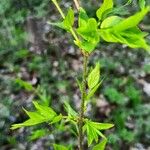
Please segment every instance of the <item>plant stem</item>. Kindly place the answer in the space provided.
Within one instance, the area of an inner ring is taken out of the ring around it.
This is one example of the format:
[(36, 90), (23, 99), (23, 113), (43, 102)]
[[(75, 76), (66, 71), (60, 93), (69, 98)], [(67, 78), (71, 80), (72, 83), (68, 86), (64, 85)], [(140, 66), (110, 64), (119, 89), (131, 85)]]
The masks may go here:
[(79, 116), (78, 129), (79, 127), (79, 150), (83, 150), (83, 139), (84, 141), (83, 132), (83, 128), (84, 114), (85, 106), (86, 90), (86, 83), (87, 69), (88, 59), (88, 55), (87, 57), (85, 53), (83, 59), (83, 70), (82, 85), (82, 89), (81, 98), (81, 102)]
[(80, 7), (79, 1), (77, 0), (73, 0), (77, 9), (78, 11)]
[[(59, 5), (57, 1), (58, 0), (52, 0), (52, 1), (58, 10), (63, 19), (65, 19), (65, 15)], [(71, 27), (70, 32), (76, 41), (78, 42), (79, 40), (78, 36), (76, 34), (74, 29), (72, 28), (74, 27)]]
[(64, 20), (65, 16), (60, 7), (58, 3), (57, 4), (57, 0), (52, 0), (52, 1), (58, 10)]

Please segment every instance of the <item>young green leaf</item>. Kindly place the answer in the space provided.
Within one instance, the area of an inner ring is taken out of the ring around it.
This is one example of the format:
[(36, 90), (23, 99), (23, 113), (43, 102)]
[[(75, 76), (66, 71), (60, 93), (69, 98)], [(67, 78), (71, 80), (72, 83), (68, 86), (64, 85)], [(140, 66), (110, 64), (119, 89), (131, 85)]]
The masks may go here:
[(98, 83), (100, 79), (100, 65), (98, 62), (95, 67), (91, 72), (88, 77), (88, 85), (89, 89), (91, 89), (95, 87)]
[(106, 29), (114, 26), (121, 22), (123, 19), (123, 18), (116, 16), (112, 16), (107, 18), (102, 22), (101, 27), (101, 29)]
[(36, 125), (42, 123), (46, 121), (45, 118), (38, 113), (34, 112), (27, 112), (30, 114), (30, 118), (32, 116), (35, 118), (31, 118), (26, 121), (22, 123), (17, 124), (13, 124), (11, 128), (12, 130), (23, 127)]
[(79, 42), (75, 41), (75, 44), (81, 48), (81, 49), (86, 51), (90, 53), (93, 51), (99, 42), (100, 41), (100, 37), (98, 31), (98, 26), (97, 22), (95, 18), (91, 18), (84, 20), (83, 18), (81, 22), (81, 18), (80, 21), (80, 25), (78, 29), (77, 28), (77, 33), (84, 39)]
[(74, 110), (73, 109), (67, 101), (64, 102), (65, 106), (65, 110), (67, 111), (69, 117), (73, 117), (77, 116), (77, 112)]
[(47, 106), (45, 106), (38, 104), (39, 103), (34, 101), (33, 103), (35, 107), (39, 112), (39, 113), (45, 117), (46, 118), (50, 120), (51, 120), (57, 115), (53, 109)]
[(107, 144), (107, 139), (105, 137), (100, 143), (95, 146), (94, 146), (92, 150), (105, 150), (106, 142)]
[(147, 33), (144, 33), (137, 28), (133, 28), (126, 30), (122, 32), (120, 32), (120, 35), (117, 31), (113, 33), (115, 34), (114, 35), (118, 42), (125, 44), (132, 48), (143, 48), (147, 50), (150, 50), (150, 46), (149, 46), (144, 38), (146, 34)]
[(68, 11), (68, 12), (63, 22), (65, 28), (69, 30), (71, 30), (69, 29), (73, 26), (74, 22), (74, 11), (70, 8)]
[(117, 32), (129, 29), (130, 28), (132, 28), (138, 25), (144, 17), (148, 12), (150, 9), (150, 7), (147, 7), (141, 10), (141, 11), (137, 13), (132, 16), (131, 16), (126, 19), (125, 19), (119, 23), (115, 26), (114, 25), (114, 30), (118, 31)]
[(96, 33), (97, 31), (97, 26), (98, 28), (97, 22), (95, 18), (91, 18), (86, 22), (87, 23), (83, 25), (83, 22), (82, 25), (84, 26), (80, 26), (77, 30), (78, 34), (83, 38), (88, 41), (90, 40), (99, 38), (98, 34)]
[(99, 131), (101, 130), (105, 130), (113, 127), (113, 124), (104, 123), (100, 123), (89, 121), (91, 120), (86, 120), (84, 127), (83, 126), (84, 132), (86, 129), (87, 134), (88, 146), (90, 146), (95, 139), (96, 144), (98, 141), (98, 137), (101, 136), (103, 138), (107, 138)]
[(47, 23), (50, 25), (55, 26), (62, 29), (66, 30), (66, 29), (63, 22), (58, 22), (54, 23), (49, 21)]
[(62, 145), (54, 144), (53, 143), (54, 149), (55, 150), (70, 150), (68, 148)]
[(124, 22), (123, 18), (121, 18), (117, 16), (111, 16), (113, 17), (109, 17), (102, 22), (100, 31), (100, 35), (105, 41), (110, 42), (120, 43), (128, 45), (129, 47), (136, 48), (143, 48), (147, 50), (149, 50), (150, 48), (150, 46), (149, 46), (144, 38), (147, 34), (143, 32), (136, 26), (135, 26), (131, 28), (125, 28), (125, 30), (120, 31), (116, 30), (116, 26), (117, 26), (122, 22)]
[(86, 24), (89, 18), (86, 12), (83, 8), (81, 8), (79, 9), (79, 13), (78, 26), (81, 27), (86, 26)]
[(112, 8), (113, 8), (113, 0), (104, 0), (104, 2), (103, 3), (97, 11), (96, 14), (99, 20), (101, 20), (104, 12)]
[(38, 139), (47, 135), (48, 133), (49, 132), (45, 129), (41, 129), (37, 130), (31, 133), (33, 134), (30, 136), (29, 135), (29, 140), (32, 141)]
[(54, 118), (50, 124), (53, 124), (61, 121), (63, 118), (62, 114), (59, 115), (55, 117)]
[(91, 40), (87, 41), (87, 40), (78, 41), (80, 42), (77, 41), (74, 41), (77, 46), (82, 50), (88, 52), (89, 54), (94, 50), (97, 45), (99, 41), (96, 39), (97, 40), (92, 39), (94, 40), (89, 41)]
[(94, 85), (96, 86), (89, 90), (89, 91), (86, 97), (87, 102), (95, 93), (99, 87), (101, 83), (100, 83), (96, 85)]
[(144, 9), (146, 5), (146, 1), (144, 0), (139, 0), (139, 5), (141, 9)]
[(88, 146), (90, 146), (94, 140), (97, 142), (98, 142), (98, 137), (100, 133), (100, 131), (99, 131), (95, 128), (94, 128), (88, 123), (86, 123), (85, 126), (87, 134)]
[(32, 126), (38, 124), (46, 122), (53, 121), (57, 115), (53, 109), (49, 107), (45, 106), (43, 106), (37, 103), (38, 102), (33, 102), (34, 105), (37, 110), (38, 111), (32, 112), (28, 111), (24, 109), (25, 113), (29, 116), (29, 119), (22, 123), (17, 124), (13, 124), (11, 128), (11, 129), (15, 129), (28, 126)]
[(91, 121), (90, 123), (92, 127), (93, 127), (99, 130), (106, 130), (111, 128), (115, 125), (108, 123), (103, 123), (93, 122)]
[(34, 89), (32, 85), (28, 82), (24, 81), (19, 78), (14, 81), (22, 87), (26, 89), (25, 90), (29, 91), (33, 91)]
[(131, 4), (132, 0), (128, 0), (124, 5), (110, 9), (109, 9), (103, 13), (103, 19), (104, 19), (110, 16), (119, 15), (119, 16), (128, 15), (130, 14), (128, 9), (125, 7), (130, 4)]
[(68, 12), (65, 18), (62, 22), (59, 22), (53, 23), (49, 21), (48, 24), (53, 25), (51, 26), (55, 26), (68, 31), (69, 30), (70, 30), (74, 23), (74, 13), (72, 9), (70, 8), (68, 11)]

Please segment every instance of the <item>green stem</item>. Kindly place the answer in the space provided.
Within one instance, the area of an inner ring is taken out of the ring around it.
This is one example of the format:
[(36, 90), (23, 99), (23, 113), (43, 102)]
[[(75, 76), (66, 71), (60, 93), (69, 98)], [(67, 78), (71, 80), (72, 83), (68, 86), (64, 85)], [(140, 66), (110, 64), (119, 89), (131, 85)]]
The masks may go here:
[(75, 40), (78, 42), (79, 40), (73, 28), (71, 28), (70, 31)]
[(64, 20), (65, 18), (65, 16), (58, 3), (57, 0), (52, 0), (52, 1), (58, 10), (61, 15)]
[[(61, 15), (64, 20), (65, 18), (65, 16), (57, 1), (58, 0), (52, 0), (52, 1), (58, 10)], [(74, 38), (78, 43), (79, 39), (76, 34), (74, 29), (72, 28), (74, 27), (71, 27), (70, 32)]]
[(83, 64), (83, 73), (82, 82), (82, 86), (81, 101), (80, 109), (79, 120), (78, 124), (79, 132), (79, 150), (83, 150), (83, 142), (84, 138), (83, 133), (83, 128), (84, 114), (85, 106), (86, 90), (86, 83), (87, 69), (88, 59), (88, 55), (87, 57), (84, 53)]

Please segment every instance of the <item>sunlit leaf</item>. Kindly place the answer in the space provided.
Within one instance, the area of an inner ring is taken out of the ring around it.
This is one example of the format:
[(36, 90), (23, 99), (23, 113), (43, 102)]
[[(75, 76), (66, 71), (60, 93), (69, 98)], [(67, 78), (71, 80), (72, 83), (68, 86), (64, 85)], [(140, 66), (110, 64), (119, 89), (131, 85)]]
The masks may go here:
[(68, 11), (68, 12), (64, 20), (61, 22), (51, 23), (53, 22), (48, 21), (48, 25), (49, 23), (50, 25), (58, 27), (68, 31), (69, 30), (70, 30), (74, 23), (74, 13), (72, 9), (70, 8)]
[(68, 116), (73, 117), (77, 116), (77, 112), (74, 110), (73, 109), (67, 101), (64, 102), (65, 106), (65, 110), (67, 111), (68, 115)]
[(90, 122), (91, 126), (94, 127), (99, 130), (106, 130), (111, 128), (115, 125), (108, 123), (102, 123), (94, 122)]
[(74, 23), (74, 11), (70, 8), (68, 11), (68, 12), (63, 22), (65, 28), (69, 30), (73, 25)]
[(101, 82), (96, 85), (91, 89), (89, 91), (86, 97), (86, 100), (89, 100), (95, 93), (101, 84)]
[(123, 19), (123, 18), (116, 16), (112, 16), (107, 18), (102, 22), (101, 26), (102, 30), (103, 28), (106, 29), (104, 28), (109, 28), (114, 26), (121, 22)]
[(54, 149), (55, 150), (70, 150), (68, 148), (62, 145), (54, 144), (53, 143)]
[(92, 18), (88, 19), (89, 20), (85, 23), (87, 24), (83, 26), (80, 26), (77, 30), (78, 34), (84, 38), (85, 40), (89, 40), (88, 41), (93, 39), (94, 37), (94, 39), (99, 37), (95, 37), (98, 35), (96, 33), (97, 29), (97, 24), (96, 19)]
[(86, 51), (90, 53), (91, 52), (93, 51), (99, 42), (100, 41), (100, 37), (98, 31), (98, 26), (97, 22), (95, 18), (91, 18), (87, 20), (83, 20), (82, 18), (82, 23), (80, 23), (80, 25), (78, 29), (77, 28), (77, 33), (83, 38), (82, 40), (78, 42), (79, 41), (75, 41), (75, 44), (81, 48), (81, 49)]
[(95, 146), (94, 146), (92, 150), (105, 150), (106, 142), (107, 144), (107, 139), (105, 137), (100, 143)]
[[(17, 124), (13, 124), (11, 128), (11, 129), (15, 129), (28, 126), (32, 126), (38, 124), (46, 122), (47, 123), (51, 121), (54, 121), (52, 120), (57, 118), (55, 118), (57, 115), (53, 109), (47, 106), (45, 106), (41, 105), (36, 102), (33, 102), (34, 105), (37, 110), (38, 111), (32, 112), (28, 111), (24, 109), (25, 113), (29, 116), (29, 119), (22, 123)], [(54, 120), (55, 122), (58, 120)]]
[(34, 131), (30, 137), (29, 136), (29, 140), (32, 140), (30, 141), (38, 139), (45, 136), (46, 134), (47, 136), (47, 132), (48, 133), (46, 129), (40, 129), (35, 131)]
[(52, 122), (49, 124), (53, 124), (61, 121), (63, 117), (62, 114), (59, 115), (53, 118)]
[[(147, 33), (141, 31), (137, 26), (137, 20), (133, 23), (131, 22), (133, 22), (130, 17), (126, 19), (121, 18), (121, 17), (116, 16), (112, 16), (107, 18), (102, 22), (100, 32), (99, 30), (100, 35), (105, 41), (109, 42), (120, 43), (125, 44), (132, 48), (143, 48), (147, 50), (149, 50), (150, 48), (150, 46), (149, 46), (144, 38), (147, 34)], [(138, 15), (141, 14), (143, 15), (144, 14), (140, 12), (135, 15), (134, 16), (132, 19), (137, 17), (139, 21)], [(124, 25), (125, 27), (123, 27), (123, 23), (125, 23)], [(129, 25), (129, 27), (127, 27), (125, 26)], [(119, 26), (121, 27), (119, 30)], [(134, 23), (134, 27), (133, 25)]]
[(146, 5), (146, 1), (144, 0), (139, 0), (139, 5), (141, 9), (144, 9)]
[(63, 22), (58, 22), (54, 23), (49, 21), (47, 23), (50, 25), (58, 27), (62, 29), (66, 29), (64, 26)]
[(79, 12), (78, 25), (79, 27), (86, 26), (86, 24), (89, 18), (87, 15), (86, 11), (82, 8), (80, 8)]
[(100, 65), (98, 62), (95, 67), (88, 76), (88, 87), (91, 89), (95, 87), (98, 83), (100, 79)]
[(113, 0), (104, 0), (103, 3), (97, 11), (96, 14), (100, 21), (102, 18), (102, 16), (104, 12), (112, 8), (113, 8)]
[(94, 140), (97, 144), (99, 136), (103, 138), (107, 138), (99, 131), (104, 130), (114, 127), (112, 126), (114, 126), (113, 124), (103, 123), (93, 122), (89, 120), (86, 120), (84, 127), (83, 128), (85, 132), (86, 130), (87, 134), (88, 146), (90, 146), (93, 142)]
[(114, 27), (115, 30), (119, 32), (120, 31), (126, 30), (130, 28), (132, 28), (138, 25), (144, 17), (148, 12), (150, 9), (149, 7), (147, 7), (141, 10), (141, 11), (137, 13), (132, 16), (131, 16), (126, 19), (125, 19), (119, 23), (115, 26)]
[(45, 106), (38, 104), (39, 103), (34, 101), (33, 103), (35, 107), (40, 113), (42, 115), (50, 120), (52, 119), (57, 115), (53, 109), (47, 106)]

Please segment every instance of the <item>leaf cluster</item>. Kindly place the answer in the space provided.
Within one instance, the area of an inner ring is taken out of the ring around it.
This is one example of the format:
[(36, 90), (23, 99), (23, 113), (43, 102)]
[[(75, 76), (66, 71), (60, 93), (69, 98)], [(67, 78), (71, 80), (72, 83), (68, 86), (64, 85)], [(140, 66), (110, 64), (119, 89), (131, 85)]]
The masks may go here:
[(129, 17), (125, 18), (119, 15), (124, 7), (129, 4), (129, 2), (125, 5), (119, 8), (115, 8), (113, 0), (104, 0), (103, 4), (100, 7), (96, 12), (96, 14), (97, 18), (92, 18), (87, 15), (86, 11), (82, 8), (80, 8), (78, 16), (78, 27), (76, 28), (73, 27), (75, 21), (74, 14), (73, 10), (71, 8), (69, 9), (67, 14), (63, 21), (59, 23), (53, 23), (49, 22), (49, 24), (54, 25), (55, 25), (66, 30), (72, 34), (75, 38), (74, 43), (83, 51), (90, 54), (97, 46), (100, 41), (103, 40), (107, 42), (118, 43), (124, 44), (132, 48), (142, 48), (148, 50), (150, 49), (150, 47), (147, 43), (145, 39), (147, 35), (147, 33), (141, 31), (139, 27), (138, 28), (139, 23), (143, 20), (144, 16), (150, 11), (150, 7), (149, 6), (145, 6), (145, 1), (140, 1), (139, 3), (141, 10), (133, 15)]

